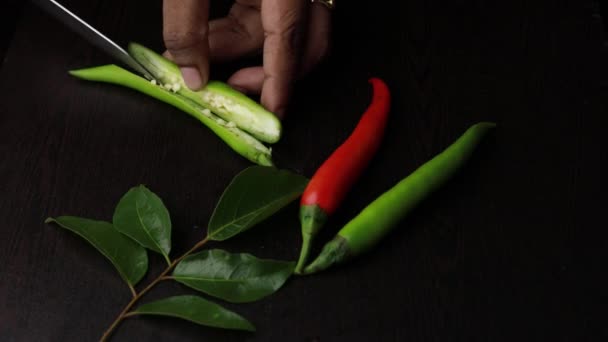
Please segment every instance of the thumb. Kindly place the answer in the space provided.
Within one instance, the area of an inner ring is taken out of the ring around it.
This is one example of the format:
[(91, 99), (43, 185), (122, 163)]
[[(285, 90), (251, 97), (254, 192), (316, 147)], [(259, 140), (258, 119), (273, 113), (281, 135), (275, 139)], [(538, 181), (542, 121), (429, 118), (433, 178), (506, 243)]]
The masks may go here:
[(165, 0), (163, 3), (163, 35), (165, 46), (170, 57), (180, 68), (182, 75), (187, 86), (194, 90), (202, 88), (208, 82), (209, 66), (208, 20), (208, 1), (204, 0)]

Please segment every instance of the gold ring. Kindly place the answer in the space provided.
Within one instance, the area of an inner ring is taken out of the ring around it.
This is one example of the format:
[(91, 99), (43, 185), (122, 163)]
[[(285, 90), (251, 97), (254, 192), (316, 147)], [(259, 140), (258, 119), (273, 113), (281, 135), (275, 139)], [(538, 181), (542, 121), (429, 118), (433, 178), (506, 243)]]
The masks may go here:
[(329, 10), (333, 10), (334, 6), (334, 1), (332, 0), (311, 0), (312, 3), (318, 3), (323, 5), (329, 9)]

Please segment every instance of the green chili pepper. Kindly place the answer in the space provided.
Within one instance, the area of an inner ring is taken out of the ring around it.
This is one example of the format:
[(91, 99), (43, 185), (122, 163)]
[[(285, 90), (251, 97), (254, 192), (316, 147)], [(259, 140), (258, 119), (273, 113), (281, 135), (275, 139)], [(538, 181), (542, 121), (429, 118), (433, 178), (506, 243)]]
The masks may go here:
[(165, 88), (181, 95), (208, 109), (228, 122), (234, 122), (236, 126), (252, 135), (263, 142), (274, 143), (280, 139), (281, 133), (281, 124), (276, 115), (268, 111), (256, 102), (222, 82), (211, 81), (202, 89), (198, 91), (193, 91), (187, 87), (179, 69), (177, 65), (153, 51), (136, 43), (131, 43), (128, 48), (129, 54), (150, 72)]
[(472, 126), (456, 141), (441, 153), (420, 167), (370, 204), (357, 216), (344, 226), (332, 240), (326, 244), (317, 259), (304, 269), (305, 274), (315, 273), (368, 251), (379, 241), (408, 213), (431, 193), (442, 185), (462, 166), (466, 163), (481, 140), (489, 130), (495, 127), (494, 123), (482, 122)]
[(141, 92), (171, 105), (191, 115), (199, 120), (208, 127), (228, 144), (234, 150), (251, 161), (258, 164), (266, 166), (272, 166), (271, 150), (256, 139), (234, 125), (215, 115), (208, 110), (182, 96), (175, 94), (170, 91), (153, 84), (145, 79), (115, 65), (106, 65), (92, 68), (70, 71), (72, 75), (85, 80), (105, 82), (124, 86)]

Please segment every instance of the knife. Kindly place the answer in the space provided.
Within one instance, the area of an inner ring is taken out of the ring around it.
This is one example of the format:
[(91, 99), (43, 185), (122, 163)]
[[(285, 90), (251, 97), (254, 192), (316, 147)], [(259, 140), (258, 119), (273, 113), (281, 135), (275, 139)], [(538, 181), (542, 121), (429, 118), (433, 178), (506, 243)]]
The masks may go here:
[(31, 0), (37, 5), (95, 46), (134, 70), (138, 72), (146, 78), (152, 80), (153, 76), (140, 64), (133, 58), (124, 49), (107, 37), (83, 20), (70, 11), (55, 0)]

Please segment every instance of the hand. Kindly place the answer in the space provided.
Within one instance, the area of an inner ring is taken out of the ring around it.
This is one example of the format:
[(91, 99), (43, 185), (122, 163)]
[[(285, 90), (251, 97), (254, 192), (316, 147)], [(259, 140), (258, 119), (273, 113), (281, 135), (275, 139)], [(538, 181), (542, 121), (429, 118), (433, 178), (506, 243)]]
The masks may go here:
[(236, 0), (227, 17), (208, 22), (209, 0), (163, 0), (163, 35), (167, 50), (164, 55), (179, 65), (186, 84), (192, 89), (199, 89), (207, 83), (209, 75), (209, 61), (226, 61), (263, 52), (263, 66), (255, 66), (242, 69), (233, 74), (227, 82), (243, 92), (261, 94), (261, 102), (264, 107), (280, 116), (284, 115), (289, 99), (293, 83), (297, 78), (307, 73), (327, 55), (330, 45), (331, 14), (329, 9), (323, 5), (305, 0)]

